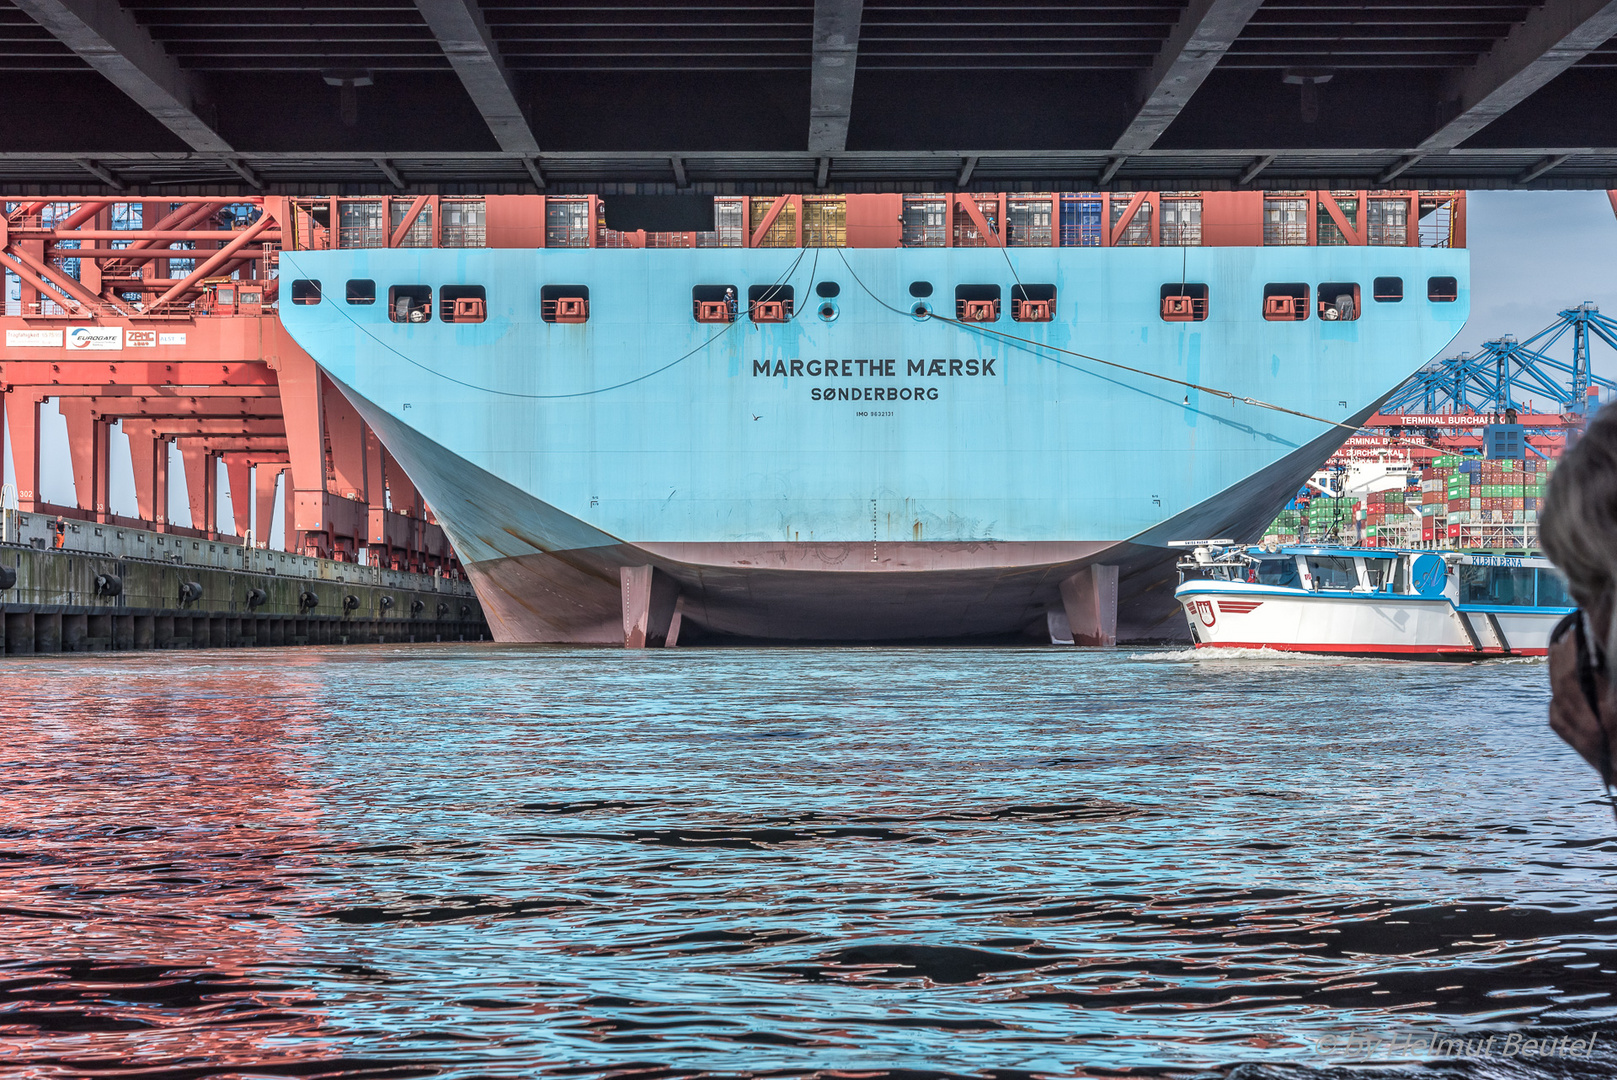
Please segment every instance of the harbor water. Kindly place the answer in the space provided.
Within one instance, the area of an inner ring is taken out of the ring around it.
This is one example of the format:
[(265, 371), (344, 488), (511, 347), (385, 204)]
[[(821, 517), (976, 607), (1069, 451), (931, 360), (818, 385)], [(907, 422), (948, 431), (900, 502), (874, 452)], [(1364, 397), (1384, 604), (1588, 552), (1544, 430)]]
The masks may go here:
[(600, 650), (447, 645), (7, 659), (0, 782), (0, 1074), (30, 1077), (653, 1077), (694, 1075), (1035, 1076), (1225, 1072), (1286, 1078), (1326, 1070), (1419, 1076), (1567, 1076), (1617, 1071), (1617, 834), (1593, 773), (1548, 731), (1543, 662), (1442, 665), (1064, 649)]

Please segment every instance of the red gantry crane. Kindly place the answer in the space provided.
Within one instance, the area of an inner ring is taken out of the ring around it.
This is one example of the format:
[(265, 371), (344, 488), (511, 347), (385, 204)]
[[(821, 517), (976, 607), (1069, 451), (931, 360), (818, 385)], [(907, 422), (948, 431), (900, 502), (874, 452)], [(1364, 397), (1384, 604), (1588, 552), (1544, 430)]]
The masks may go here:
[[(74, 518), (266, 545), (280, 476), (287, 550), (355, 562), (426, 572), (457, 569), (449, 543), (401, 469), (348, 403), (280, 326), (276, 264), (290, 212), (287, 199), (188, 198), (177, 201), (119, 198), (8, 202), (0, 219), (0, 262), (11, 290), (1, 319), (0, 378), (5, 418), (0, 441), (10, 440), (18, 510)], [(76, 505), (47, 505), (40, 494), (40, 405), (55, 400), (68, 427)], [(115, 517), (109, 503), (109, 451), (115, 424), (130, 444), (138, 518)], [(188, 530), (167, 521), (170, 444), (181, 452), (192, 525)], [(217, 521), (219, 462), (227, 469), (232, 522)], [(416, 216), (437, 199), (422, 197)], [(256, 501), (257, 536), (250, 528)]]

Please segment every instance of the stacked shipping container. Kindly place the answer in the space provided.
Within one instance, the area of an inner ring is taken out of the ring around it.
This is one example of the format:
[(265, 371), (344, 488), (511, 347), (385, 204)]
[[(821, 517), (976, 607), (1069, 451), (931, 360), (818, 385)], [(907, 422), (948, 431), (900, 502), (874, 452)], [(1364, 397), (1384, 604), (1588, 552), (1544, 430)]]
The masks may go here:
[(610, 195), (488, 196), (484, 198), (392, 197), (291, 198), (289, 212), (290, 234), (282, 240), (287, 250), (420, 246), (556, 248), (899, 247), (1191, 246), (1336, 245), (1464, 247), (1464, 193), (1456, 192), (1318, 191), (1273, 193), (1232, 191), (952, 193), (748, 196), (718, 196), (713, 200), (714, 230), (691, 232), (622, 231), (607, 226)]
[(1317, 540), (1331, 534), (1352, 535), (1359, 500), (1347, 497), (1335, 498), (1323, 496), (1308, 497), (1302, 495), (1285, 508), (1266, 531), (1262, 542), (1284, 544), (1296, 543), (1304, 537)]
[(1554, 459), (1490, 460), (1470, 455), (1449, 455), (1436, 458), (1407, 489), (1373, 492), (1361, 500), (1323, 498), (1296, 501), (1281, 512), (1265, 531), (1263, 542), (1283, 544), (1322, 539), (1333, 534), (1350, 543), (1357, 535), (1356, 525), (1362, 512), (1363, 542), (1366, 546), (1429, 546), (1465, 548), (1536, 548), (1539, 507), (1554, 463)]
[(1536, 534), (1537, 513), (1554, 460), (1486, 460), (1469, 456), (1448, 456), (1435, 459), (1432, 467), (1422, 472), (1422, 502), (1445, 520), (1452, 534), (1455, 526), (1476, 525), (1507, 525), (1532, 526)]
[(1419, 502), (1418, 491), (1411, 489), (1372, 492), (1365, 498), (1364, 531), (1365, 543), (1370, 546), (1400, 546), (1408, 535), (1410, 526), (1418, 515), (1416, 508)]

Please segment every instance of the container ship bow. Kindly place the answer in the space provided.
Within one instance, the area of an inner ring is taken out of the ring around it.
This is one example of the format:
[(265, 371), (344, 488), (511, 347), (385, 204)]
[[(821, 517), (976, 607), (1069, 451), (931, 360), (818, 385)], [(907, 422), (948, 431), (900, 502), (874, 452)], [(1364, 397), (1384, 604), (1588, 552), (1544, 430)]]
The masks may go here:
[[(1380, 400), (1457, 335), (1469, 310), (1462, 194), (1360, 192), (716, 198), (711, 232), (630, 234), (606, 229), (596, 197), (490, 197), (485, 200), (293, 200), (294, 231), (281, 258), (283, 324), (379, 435), (429, 502), (472, 577), (496, 636), (505, 641), (652, 645), (709, 641), (854, 642), (1167, 639), (1180, 635), (1171, 540), (1214, 536), (1250, 541)], [(363, 210), (396, 228), (349, 229)]]

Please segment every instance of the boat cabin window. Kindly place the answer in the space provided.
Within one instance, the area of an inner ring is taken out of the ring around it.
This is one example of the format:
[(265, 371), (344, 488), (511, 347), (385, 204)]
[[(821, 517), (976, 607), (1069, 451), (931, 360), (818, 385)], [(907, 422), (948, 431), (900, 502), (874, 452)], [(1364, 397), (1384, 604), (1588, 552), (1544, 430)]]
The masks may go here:
[(833, 299), (840, 295), (840, 287), (837, 282), (829, 281), (821, 281), (816, 284), (816, 295), (824, 299)]
[(351, 279), (346, 282), (346, 302), (351, 305), (367, 305), (374, 304), (376, 296), (375, 280), (367, 279)]
[(1461, 565), (1459, 569), (1459, 591), (1460, 603), (1465, 605), (1514, 606), (1533, 606), (1535, 602), (1535, 572), (1534, 568), (1478, 565)]
[(487, 319), (485, 287), (466, 285), (453, 286), (445, 285), (440, 290), (440, 317), (444, 322), (465, 323), (481, 323)]
[(321, 284), (318, 280), (306, 279), (297, 279), (292, 282), (292, 303), (302, 305), (316, 305), (320, 303), (322, 295)]
[(1349, 321), (1358, 319), (1360, 310), (1358, 284), (1349, 282), (1324, 282), (1319, 285), (1318, 292), (1319, 318), (1329, 321)]
[(540, 287), (541, 319), (547, 323), (579, 324), (587, 322), (589, 315), (589, 288), (582, 285), (548, 285)]
[(1056, 287), (1052, 284), (1016, 284), (1011, 287), (1013, 320), (1021, 322), (1047, 322), (1052, 321), (1056, 308)]
[(1376, 591), (1382, 590), (1386, 583), (1386, 576), (1390, 560), (1372, 559), (1364, 559), (1366, 582), (1370, 589)]
[(1160, 292), (1160, 317), (1165, 321), (1203, 321), (1207, 318), (1209, 293), (1208, 286), (1203, 283), (1176, 283), (1162, 285)]
[(794, 316), (794, 288), (789, 285), (751, 285), (748, 290), (749, 314), (754, 323), (773, 322), (779, 323), (789, 321)]
[(737, 291), (734, 285), (697, 285), (692, 288), (693, 314), (696, 321), (702, 323), (733, 323), (737, 316)]
[(1571, 598), (1565, 581), (1558, 572), (1541, 568), (1537, 572), (1537, 592), (1536, 607), (1576, 607), (1575, 601)]
[(389, 291), (389, 315), (391, 320), (397, 323), (419, 323), (429, 321), (431, 317), (432, 299), (432, 290), (430, 286), (420, 285), (392, 286)]
[(933, 292), (933, 287), (930, 282), (920, 281), (910, 283), (909, 292), (912, 297), (919, 298), (926, 298), (931, 296)]
[(1409, 558), (1400, 557), (1394, 561), (1393, 575), (1389, 587), (1392, 592), (1404, 594), (1409, 592), (1408, 577)]
[(1299, 321), (1308, 319), (1310, 288), (1306, 283), (1272, 283), (1265, 286), (1262, 307), (1263, 317), (1269, 321)]
[(955, 319), (964, 322), (994, 322), (1000, 318), (1001, 294), (1000, 285), (960, 285), (955, 289), (956, 308)]
[(1294, 557), (1290, 556), (1278, 556), (1270, 558), (1258, 558), (1253, 565), (1253, 577), (1257, 583), (1270, 586), (1300, 588), (1300, 581)]
[(1359, 582), (1354, 559), (1350, 557), (1309, 556), (1306, 561), (1316, 589), (1348, 591), (1358, 587)]
[(1435, 302), (1452, 302), (1457, 300), (1458, 296), (1457, 278), (1450, 276), (1435, 276), (1428, 279), (1428, 300)]
[(1401, 277), (1375, 277), (1373, 284), (1373, 299), (1378, 302), (1401, 302), (1404, 295), (1403, 281)]

